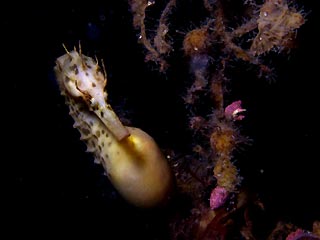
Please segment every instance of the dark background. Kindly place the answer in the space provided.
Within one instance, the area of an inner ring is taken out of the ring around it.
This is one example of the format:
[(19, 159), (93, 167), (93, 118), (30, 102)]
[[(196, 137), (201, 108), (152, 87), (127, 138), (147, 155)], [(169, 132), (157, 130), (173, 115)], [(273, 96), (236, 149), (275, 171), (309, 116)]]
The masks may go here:
[[(167, 239), (166, 211), (137, 209), (125, 203), (109, 183), (100, 166), (94, 164), (91, 155), (86, 153), (84, 144), (80, 142), (78, 132), (72, 128), (73, 122), (56, 85), (53, 70), (56, 58), (64, 54), (63, 43), (71, 50), (81, 40), (83, 52), (87, 55), (104, 59), (108, 76), (108, 90), (110, 103), (121, 117), (130, 119), (132, 125), (142, 128), (156, 139), (162, 149), (174, 149), (177, 153), (190, 152), (192, 139), (187, 129), (187, 111), (181, 99), (192, 78), (183, 64), (173, 64), (173, 68), (166, 74), (159, 74), (152, 64), (145, 64), (142, 48), (137, 42), (138, 34), (132, 27), (132, 16), (126, 1), (105, 1), (99, 4), (78, 4), (71, 6), (44, 3), (25, 6), (21, 5), (2, 7), (1, 22), (1, 60), (2, 137), (1, 173), (4, 185), (2, 192), (4, 227), (13, 239), (15, 235), (46, 238), (53, 235), (61, 237), (90, 235), (90, 240), (99, 235), (107, 239), (124, 239), (128, 234), (133, 239)], [(298, 47), (287, 56), (272, 54), (270, 60), (277, 72), (276, 82), (271, 83), (253, 77), (245, 71), (234, 72), (230, 98), (242, 99), (247, 112), (243, 125), (244, 133), (253, 139), (253, 144), (246, 150), (238, 164), (246, 185), (260, 196), (264, 201), (272, 224), (279, 220), (290, 222), (311, 230), (312, 221), (320, 220), (319, 173), (319, 127), (318, 123), (319, 95), (317, 84), (319, 77), (319, 12), (315, 5), (314, 0), (296, 2), (307, 14), (307, 22), (298, 30)], [(198, 24), (196, 20), (181, 26), (172, 26), (178, 30), (188, 31)], [(177, 5), (193, 14), (193, 9), (186, 7), (192, 0)], [(177, 55), (182, 56), (178, 49)]]

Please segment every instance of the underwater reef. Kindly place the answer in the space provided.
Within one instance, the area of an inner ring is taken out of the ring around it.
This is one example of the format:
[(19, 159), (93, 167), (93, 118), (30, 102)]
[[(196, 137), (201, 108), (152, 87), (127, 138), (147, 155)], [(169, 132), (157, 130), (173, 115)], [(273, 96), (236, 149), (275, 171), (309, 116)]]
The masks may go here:
[[(17, 143), (16, 136), (36, 137), (37, 141), (26, 140), (15, 156), (16, 161), (11, 161), (15, 186), (10, 196), (20, 203), (13, 206), (12, 221), (14, 226), (30, 225), (29, 230), (34, 236), (38, 225), (51, 232), (90, 233), (118, 239), (132, 238), (172, 240), (239, 239), (320, 239), (320, 215), (316, 161), (317, 157), (318, 124), (316, 116), (318, 90), (316, 86), (317, 59), (317, 10), (309, 1), (267, 0), (123, 0), (99, 2), (99, 4), (46, 7), (39, 5), (26, 10), (21, 9), (3, 20), (4, 25), (16, 17), (19, 24), (7, 26), (7, 36), (16, 40), (7, 42), (29, 59), (20, 65), (24, 73), (32, 73), (33, 78), (6, 82), (12, 89), (7, 113), (12, 116), (13, 132), (7, 142)], [(18, 55), (12, 52), (13, 47), (7, 47), (8, 62), (15, 62)], [(14, 107), (22, 104), (28, 111), (28, 117), (21, 119), (21, 112)], [(25, 26), (30, 34), (21, 38), (18, 29)], [(10, 80), (18, 65), (11, 65), (8, 71)], [(30, 161), (26, 161), (25, 154), (31, 154)], [(31, 216), (37, 216), (36, 221), (30, 221)], [(72, 222), (78, 227), (69, 227)]]

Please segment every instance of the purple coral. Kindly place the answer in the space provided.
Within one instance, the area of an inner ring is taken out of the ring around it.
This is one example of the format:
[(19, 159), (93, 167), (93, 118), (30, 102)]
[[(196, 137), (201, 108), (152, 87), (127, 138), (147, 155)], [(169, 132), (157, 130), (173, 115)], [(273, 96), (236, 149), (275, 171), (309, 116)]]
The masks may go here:
[(218, 208), (222, 206), (226, 201), (228, 197), (229, 193), (224, 187), (218, 186), (212, 190), (210, 197), (210, 208), (213, 210)]
[(302, 239), (315, 240), (320, 240), (320, 237), (313, 234), (309, 232), (303, 230), (299, 228), (295, 231), (290, 233), (286, 238), (286, 240), (297, 240), (301, 239), (302, 240)]
[(247, 110), (245, 109), (243, 109), (241, 105), (242, 103), (242, 101), (240, 100), (233, 102), (225, 108), (225, 114), (226, 118), (233, 120), (242, 120), (244, 117), (245, 116), (240, 114)]

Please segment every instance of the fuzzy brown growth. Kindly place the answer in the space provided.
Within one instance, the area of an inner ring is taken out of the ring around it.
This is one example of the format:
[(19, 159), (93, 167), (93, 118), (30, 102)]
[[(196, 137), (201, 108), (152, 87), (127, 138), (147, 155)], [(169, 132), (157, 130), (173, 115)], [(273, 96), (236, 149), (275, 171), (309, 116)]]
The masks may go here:
[(228, 121), (224, 120), (218, 123), (218, 127), (215, 128), (210, 137), (211, 146), (214, 151), (215, 155), (215, 159), (214, 176), (217, 181), (217, 185), (225, 188), (230, 192), (234, 192), (239, 184), (240, 182), (240, 177), (238, 176), (238, 172), (231, 160), (232, 158), (232, 153), (236, 146), (236, 139), (238, 138), (238, 134), (234, 127)]
[(220, 156), (215, 166), (214, 171), (214, 176), (217, 180), (217, 185), (225, 188), (227, 191), (232, 192), (236, 191), (236, 188), (239, 184), (241, 179), (238, 174), (238, 171), (235, 166), (231, 161), (229, 156)]
[(183, 43), (183, 47), (185, 55), (190, 56), (197, 54), (199, 54), (207, 51), (208, 46), (209, 48), (208, 35), (209, 37), (208, 32), (206, 28), (202, 28), (198, 29), (195, 29), (187, 33), (184, 39)]
[(313, 222), (312, 229), (313, 234), (314, 234), (320, 237), (320, 221), (318, 220), (317, 222), (317, 220)]
[[(201, 211), (201, 205), (205, 199), (203, 192), (214, 186), (212, 181), (215, 177), (218, 186), (224, 187), (228, 192), (238, 193), (241, 178), (234, 163), (234, 151), (246, 138), (241, 135), (239, 129), (234, 122), (236, 116), (237, 112), (228, 113), (231, 117), (226, 116), (226, 102), (231, 102), (238, 99), (225, 99), (232, 92), (228, 89), (229, 81), (237, 80), (241, 81), (241, 70), (237, 79), (231, 79), (229, 69), (239, 66), (236, 64), (246, 62), (239, 69), (249, 65), (255, 65), (257, 70), (257, 77), (263, 77), (267, 79), (273, 79), (273, 69), (262, 57), (271, 50), (280, 50), (293, 48), (296, 31), (305, 21), (304, 16), (285, 0), (270, 0), (258, 1), (254, 0), (238, 1), (209, 0), (197, 1), (180, 1), (177, 6), (181, 11), (181, 5), (199, 6), (205, 11), (201, 17), (204, 21), (186, 33), (179, 25), (180, 19), (185, 23), (192, 21), (187, 15), (182, 14), (182, 20), (172, 13), (172, 9), (176, 4), (176, 0), (169, 0), (161, 3), (164, 8), (156, 8), (151, 10), (159, 10), (158, 15), (150, 17), (157, 22), (156, 28), (146, 29), (145, 23), (151, 7), (161, 2), (153, 1), (129, 0), (134, 19), (134, 27), (139, 30), (139, 41), (147, 50), (145, 60), (157, 63), (161, 73), (169, 66), (169, 53), (180, 53), (181, 49), (185, 57), (189, 62), (190, 81), (183, 97), (189, 116), (189, 127), (194, 137), (192, 141), (193, 154), (183, 157), (174, 164), (175, 174), (180, 190), (192, 197), (192, 203), (195, 211)], [(197, 216), (181, 222), (183, 235), (175, 235), (172, 239), (223, 239), (225, 229), (221, 228), (214, 233), (208, 227), (210, 234), (206, 232), (205, 227), (211, 220), (200, 222), (201, 217)], [(197, 224), (203, 233), (195, 237), (193, 229), (197, 229)], [(181, 32), (183, 35), (183, 41), (179, 41)], [(217, 224), (217, 220), (213, 219), (213, 223)], [(200, 9), (190, 9), (195, 12)], [(252, 236), (249, 232), (246, 236)], [(250, 36), (255, 36), (251, 40)], [(200, 225), (204, 222), (204, 227)], [(253, 69), (249, 68), (242, 71)]]
[(170, 14), (173, 7), (175, 6), (176, 0), (170, 0), (167, 4), (161, 15), (159, 20), (159, 24), (156, 31), (157, 32), (153, 39), (151, 39), (151, 36), (147, 35), (145, 20), (146, 16), (146, 9), (153, 6), (156, 2), (155, 1), (137, 0), (130, 0), (129, 3), (131, 7), (131, 11), (133, 15), (133, 24), (134, 28), (140, 30), (140, 34), (138, 40), (146, 49), (147, 51), (145, 59), (147, 61), (151, 61), (157, 63), (161, 72), (164, 72), (168, 67), (165, 57), (172, 50), (171, 43), (167, 41), (166, 36), (169, 31), (169, 26), (167, 22), (168, 17)]
[(230, 126), (224, 123), (220, 123), (214, 132), (211, 134), (210, 139), (211, 146), (214, 150), (217, 155), (229, 155), (235, 147), (235, 139), (236, 135), (235, 134), (235, 130)]
[(131, 10), (133, 14), (133, 26), (137, 29), (141, 28), (140, 27), (142, 22), (144, 22), (145, 14), (145, 10), (147, 6), (148, 2), (147, 0), (130, 0), (129, 2), (131, 6)]
[(224, 97), (224, 84), (223, 84), (225, 80), (224, 73), (225, 66), (223, 61), (222, 66), (222, 68), (213, 75), (211, 79), (211, 94), (214, 101), (214, 106), (217, 110), (218, 111), (222, 112), (223, 111)]
[(291, 43), (294, 38), (294, 31), (298, 28), (304, 23), (304, 19), (301, 13), (297, 12), (294, 8), (289, 8), (286, 0), (267, 0), (260, 10), (259, 20), (257, 20), (259, 32), (255, 38), (250, 49), (255, 55), (259, 55), (269, 51), (274, 47), (286, 48), (291, 46)]
[(166, 36), (169, 32), (168, 17), (171, 12), (172, 8), (176, 5), (176, 0), (170, 0), (163, 11), (159, 20), (159, 25), (157, 29), (157, 33), (155, 37), (154, 38), (154, 44), (157, 50), (161, 55), (168, 54), (172, 49), (171, 42), (167, 41)]
[(195, 80), (193, 84), (188, 90), (187, 96), (184, 99), (187, 104), (194, 104), (195, 100), (199, 98), (199, 93), (204, 91), (206, 86), (207, 86), (208, 82), (204, 75), (204, 72), (200, 71), (195, 71), (194, 76), (195, 74)]

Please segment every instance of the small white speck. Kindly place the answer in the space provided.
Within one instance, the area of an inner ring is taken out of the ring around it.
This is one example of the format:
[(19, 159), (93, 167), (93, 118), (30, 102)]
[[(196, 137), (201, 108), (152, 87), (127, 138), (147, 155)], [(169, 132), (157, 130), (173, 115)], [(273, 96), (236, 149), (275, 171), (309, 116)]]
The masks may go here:
[(155, 0), (150, 0), (147, 2), (147, 6), (150, 6), (155, 4)]

